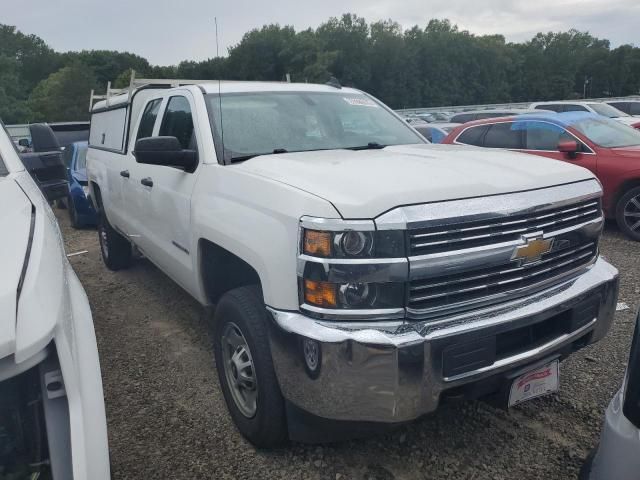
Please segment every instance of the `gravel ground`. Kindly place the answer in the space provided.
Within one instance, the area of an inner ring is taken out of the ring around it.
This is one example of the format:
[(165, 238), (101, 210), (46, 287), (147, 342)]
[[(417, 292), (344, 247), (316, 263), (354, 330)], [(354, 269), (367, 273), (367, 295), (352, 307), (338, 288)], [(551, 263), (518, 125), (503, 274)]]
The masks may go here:
[(535, 400), (506, 412), (477, 401), (451, 405), (396, 431), (368, 439), (321, 446), (294, 444), (276, 451), (258, 452), (238, 434), (227, 412), (214, 369), (212, 350), (200, 306), (150, 262), (140, 259), (130, 270), (114, 273), (103, 267), (95, 230), (71, 230), (65, 211), (57, 211), (69, 254), (86, 249), (89, 253), (69, 258), (84, 285), (92, 307), (101, 361), (109, 434), (113, 479), (209, 478), (224, 479), (455, 479), (459, 480), (502, 479), (574, 479), (585, 457), (597, 441), (606, 405), (622, 381), (640, 294), (640, 245), (624, 239), (614, 227), (608, 227), (602, 245), (602, 253), (621, 270), (621, 300), (632, 308), (618, 313), (606, 339), (575, 354), (561, 365), (561, 392), (557, 395)]

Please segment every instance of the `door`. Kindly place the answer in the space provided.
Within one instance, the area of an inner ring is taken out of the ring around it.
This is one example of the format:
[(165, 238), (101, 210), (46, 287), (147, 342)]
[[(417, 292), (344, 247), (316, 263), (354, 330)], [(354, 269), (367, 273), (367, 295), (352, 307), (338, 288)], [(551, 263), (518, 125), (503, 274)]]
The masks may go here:
[[(549, 122), (537, 121), (517, 121), (514, 126), (525, 133), (524, 137), (525, 147), (520, 150), (526, 153), (530, 153), (568, 162), (588, 169), (597, 175), (597, 167), (596, 156), (591, 149), (584, 142), (561, 126)], [(574, 159), (558, 150), (558, 146), (561, 141), (577, 141), (579, 150)]]
[[(193, 272), (191, 218), (191, 198), (198, 169), (191, 173), (174, 167), (136, 163), (130, 179), (134, 185), (132, 203), (134, 208), (139, 211), (135, 214), (137, 224), (134, 242), (160, 268), (171, 274), (172, 278), (190, 292), (195, 291), (195, 276)], [(161, 116), (154, 129), (153, 136), (172, 136), (177, 138), (183, 149), (199, 151), (198, 131), (193, 120), (194, 102), (190, 93), (186, 91), (168, 98), (161, 109)]]
[(136, 132), (135, 139), (130, 144), (124, 160), (119, 166), (117, 173), (119, 180), (122, 184), (122, 204), (120, 216), (122, 220), (121, 230), (137, 245), (141, 234), (140, 230), (141, 224), (139, 220), (146, 207), (146, 201), (138, 190), (138, 183), (142, 177), (138, 177), (139, 169), (134, 154), (135, 142), (139, 139), (153, 136), (163, 98), (156, 98), (148, 101), (143, 110), (137, 127), (134, 131)]

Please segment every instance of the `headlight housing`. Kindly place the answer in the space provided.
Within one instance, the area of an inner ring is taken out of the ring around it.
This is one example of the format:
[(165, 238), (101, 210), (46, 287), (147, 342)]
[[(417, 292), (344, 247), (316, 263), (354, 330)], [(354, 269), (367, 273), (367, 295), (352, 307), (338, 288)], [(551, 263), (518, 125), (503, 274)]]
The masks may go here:
[(374, 221), (351, 221), (314, 219), (307, 221), (301, 220), (298, 266), (300, 308), (318, 316), (333, 311), (335, 318), (345, 314), (352, 318), (359, 313), (381, 314), (392, 312), (397, 316), (404, 315), (405, 288), (408, 271), (408, 263), (406, 257), (406, 236), (403, 230), (376, 230)]
[(347, 230), (343, 231), (326, 231), (302, 228), (302, 254), (323, 258), (393, 258), (406, 257), (405, 236), (403, 231), (396, 230), (376, 231)]

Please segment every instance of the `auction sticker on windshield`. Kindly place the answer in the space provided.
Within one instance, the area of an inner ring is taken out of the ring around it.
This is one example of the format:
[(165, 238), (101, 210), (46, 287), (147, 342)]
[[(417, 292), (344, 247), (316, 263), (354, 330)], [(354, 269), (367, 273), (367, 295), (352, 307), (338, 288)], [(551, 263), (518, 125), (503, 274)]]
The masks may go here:
[(534, 370), (528, 372), (520, 376), (513, 381), (510, 392), (508, 405), (513, 406), (526, 401), (557, 391), (559, 388), (559, 361), (556, 360), (552, 362)]
[(372, 100), (368, 98), (343, 97), (344, 101), (353, 106), (362, 106), (377, 107), (377, 104)]

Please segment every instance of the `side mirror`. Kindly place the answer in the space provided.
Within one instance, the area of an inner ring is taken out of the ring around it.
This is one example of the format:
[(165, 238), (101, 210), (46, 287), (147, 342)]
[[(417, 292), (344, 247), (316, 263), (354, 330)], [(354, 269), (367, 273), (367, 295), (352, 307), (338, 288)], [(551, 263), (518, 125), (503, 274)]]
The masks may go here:
[(571, 159), (575, 159), (579, 150), (578, 143), (574, 140), (568, 140), (564, 141), (560, 141), (558, 145), (558, 151), (564, 153)]
[(166, 136), (160, 136), (158, 137), (150, 137), (137, 140), (135, 144), (135, 149), (133, 153), (138, 163), (173, 167), (180, 168), (188, 172), (194, 171), (198, 162), (197, 152), (194, 150), (184, 150), (176, 137)]
[(23, 139), (19, 139), (18, 144), (19, 146), (24, 147), (29, 147), (30, 145), (30, 141), (26, 138), (21, 138)]

